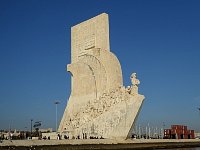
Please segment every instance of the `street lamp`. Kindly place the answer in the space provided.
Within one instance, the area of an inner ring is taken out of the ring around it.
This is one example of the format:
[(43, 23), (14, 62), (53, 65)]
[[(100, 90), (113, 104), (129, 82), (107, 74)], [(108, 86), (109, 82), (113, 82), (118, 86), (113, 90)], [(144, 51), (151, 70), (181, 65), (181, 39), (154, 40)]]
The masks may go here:
[(32, 123), (33, 119), (31, 119), (31, 138), (32, 136)]
[(54, 103), (56, 106), (56, 133), (57, 131), (57, 105), (61, 103), (59, 101), (55, 101)]
[(165, 134), (164, 129), (165, 131), (165, 122), (163, 122), (163, 129), (162, 134), (162, 138), (164, 138)]

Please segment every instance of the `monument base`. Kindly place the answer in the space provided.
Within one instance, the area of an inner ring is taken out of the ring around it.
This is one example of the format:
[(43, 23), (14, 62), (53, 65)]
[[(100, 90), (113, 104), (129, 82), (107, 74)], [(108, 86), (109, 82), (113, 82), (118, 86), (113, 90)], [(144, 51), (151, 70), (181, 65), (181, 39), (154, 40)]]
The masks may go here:
[[(99, 100), (95, 101), (89, 101), (85, 108), (85, 111), (81, 115), (77, 114), (75, 119), (79, 120), (74, 124), (78, 124), (80, 126), (73, 126), (73, 123), (69, 123), (68, 127), (65, 132), (70, 139), (87, 139), (96, 138), (119, 139), (126, 139), (132, 136), (132, 132), (134, 125), (134, 123), (138, 115), (144, 99), (144, 96), (139, 94), (132, 95), (130, 91), (129, 91), (124, 87), (120, 87), (116, 89), (102, 95)], [(80, 121), (85, 123), (80, 125)], [(87, 117), (88, 121), (83, 121), (86, 120)]]

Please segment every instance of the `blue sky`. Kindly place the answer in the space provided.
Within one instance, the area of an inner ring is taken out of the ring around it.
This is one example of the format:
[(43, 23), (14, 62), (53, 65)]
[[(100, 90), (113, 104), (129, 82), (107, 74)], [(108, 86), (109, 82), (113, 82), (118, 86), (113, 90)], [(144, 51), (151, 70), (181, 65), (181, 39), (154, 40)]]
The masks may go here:
[(60, 120), (70, 94), (70, 74), (65, 71), (66, 65), (70, 63), (70, 27), (74, 25), (104, 12), (109, 13), (110, 29), (110, 39), (111, 51), (117, 56), (121, 63), (124, 81), (124, 85), (130, 85), (131, 83), (129, 78), (132, 72), (137, 72), (137, 75), (141, 82), (139, 89), (140, 93), (144, 94), (146, 98), (137, 122), (143, 125), (149, 124), (152, 126), (162, 126), (164, 122), (167, 128), (172, 124), (182, 124), (187, 125), (192, 129), (200, 131), (200, 115), (197, 109), (200, 105), (200, 27), (200, 1), (196, 0), (165, 0), (161, 1), (137, 0), (133, 1), (129, 0), (111, 0), (107, 1), (95, 0), (87, 0), (83, 1), (71, 0), (1, 0), (0, 3), (0, 129), (8, 129), (9, 125), (13, 128), (22, 130), (26, 127), (30, 130), (30, 119), (34, 119), (34, 121), (42, 121), (42, 128), (52, 127), (55, 128), (55, 108), (54, 101), (58, 99), (61, 103), (58, 106), (58, 120)]

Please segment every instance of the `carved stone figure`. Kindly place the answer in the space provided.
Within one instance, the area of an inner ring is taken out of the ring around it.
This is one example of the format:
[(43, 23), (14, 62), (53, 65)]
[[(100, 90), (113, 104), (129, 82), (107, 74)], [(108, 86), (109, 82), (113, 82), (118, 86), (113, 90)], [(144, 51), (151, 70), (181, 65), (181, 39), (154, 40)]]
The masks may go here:
[(138, 86), (140, 83), (140, 82), (136, 77), (136, 73), (132, 73), (131, 77), (130, 77), (132, 85), (131, 88), (131, 92), (129, 92), (133, 95), (138, 94)]
[(109, 30), (108, 15), (104, 13), (97, 16), (72, 27), (71, 30), (71, 64), (67, 65), (67, 69), (71, 74), (71, 94), (67, 106), (65, 110), (58, 130), (60, 134), (64, 133), (68, 133), (70, 139), (77, 138), (101, 137), (106, 138), (118, 138), (125, 139), (131, 136), (135, 120), (138, 114), (144, 99), (143, 95), (138, 94), (138, 86), (140, 82), (136, 77), (136, 73), (131, 74), (131, 78), (132, 86), (124, 87), (123, 84), (121, 66), (119, 61), (115, 55), (110, 51), (109, 38)]

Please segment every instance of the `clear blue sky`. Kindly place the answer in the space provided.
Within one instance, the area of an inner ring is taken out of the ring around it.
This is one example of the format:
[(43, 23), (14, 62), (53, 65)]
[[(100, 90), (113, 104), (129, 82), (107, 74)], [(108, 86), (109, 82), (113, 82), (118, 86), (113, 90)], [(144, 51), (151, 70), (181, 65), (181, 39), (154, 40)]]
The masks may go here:
[(146, 98), (141, 112), (139, 116), (138, 123), (145, 125), (149, 123), (154, 126), (162, 126), (164, 121), (167, 128), (172, 124), (184, 124), (189, 126), (189, 128), (200, 130), (200, 115), (197, 109), (200, 105), (200, 1), (196, 0), (164, 0), (160, 1), (138, 0), (83, 0), (21, 0), (1, 0), (0, 3), (0, 129), (8, 129), (9, 125), (13, 128), (24, 130), (26, 126), (30, 130), (30, 119), (34, 119), (34, 121), (42, 121), (42, 128), (52, 127), (55, 128), (55, 106), (53, 102), (60, 99), (61, 103), (58, 107), (58, 118), (61, 119), (65, 107), (70, 93), (70, 74), (65, 71), (66, 64), (70, 64), (70, 27), (74, 25), (104, 12), (108, 13), (110, 18), (110, 35), (111, 51), (116, 54), (121, 63), (123, 73), (124, 85), (131, 85), (129, 78), (132, 72), (136, 72), (141, 82), (139, 90)]

